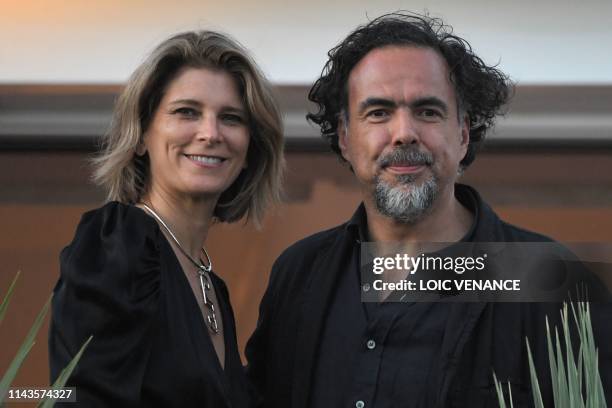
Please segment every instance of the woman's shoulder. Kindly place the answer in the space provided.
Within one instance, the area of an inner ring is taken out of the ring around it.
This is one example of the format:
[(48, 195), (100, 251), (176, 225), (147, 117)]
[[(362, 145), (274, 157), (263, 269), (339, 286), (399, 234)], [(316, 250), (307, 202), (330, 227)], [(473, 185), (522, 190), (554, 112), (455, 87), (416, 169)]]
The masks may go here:
[(135, 229), (150, 233), (154, 233), (157, 229), (157, 225), (155, 221), (140, 208), (133, 205), (121, 203), (116, 201), (110, 201), (101, 207), (96, 209), (91, 210), (83, 214), (77, 230), (82, 229), (98, 229), (106, 233), (117, 233), (128, 232)]
[[(55, 287), (52, 303), (52, 316), (49, 337), (49, 349), (52, 374), (55, 378), (89, 336), (94, 336), (70, 381), (83, 390), (84, 401), (108, 401), (112, 397), (134, 400), (132, 395), (125, 397), (125, 392), (139, 395), (141, 382), (153, 342), (151, 333), (155, 333), (163, 292), (159, 251), (159, 229), (155, 221), (137, 207), (112, 202), (82, 215), (73, 240), (60, 254), (60, 279)], [(117, 377), (123, 381), (121, 388), (115, 384)]]
[(159, 235), (159, 228), (154, 220), (141, 209), (135, 206), (112, 201), (99, 208), (84, 213), (76, 230), (75, 237), (69, 247), (76, 245), (88, 244), (92, 244), (96, 246), (100, 243), (110, 241), (117, 241), (129, 246), (137, 244), (150, 239), (155, 240)]
[(86, 212), (82, 217), (72, 241), (62, 252), (60, 256), (61, 275), (63, 280), (72, 280), (76, 282), (95, 282), (99, 284), (109, 283), (113, 286), (119, 285), (129, 289), (134, 279), (140, 280), (143, 278), (158, 279), (159, 269), (159, 253), (160, 231), (157, 223), (140, 208), (116, 202), (110, 202), (99, 208)]

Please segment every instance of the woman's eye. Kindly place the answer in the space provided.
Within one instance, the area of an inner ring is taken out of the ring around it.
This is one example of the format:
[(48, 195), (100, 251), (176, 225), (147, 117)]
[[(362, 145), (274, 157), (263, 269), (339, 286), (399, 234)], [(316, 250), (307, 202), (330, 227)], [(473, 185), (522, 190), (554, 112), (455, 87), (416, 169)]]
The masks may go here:
[(222, 113), (221, 118), (225, 123), (232, 124), (240, 124), (244, 123), (244, 121), (242, 117), (238, 115), (234, 114), (223, 114)]
[(199, 112), (196, 109), (187, 107), (183, 107), (176, 109), (173, 113), (178, 114), (184, 117), (191, 118), (195, 118), (199, 116)]

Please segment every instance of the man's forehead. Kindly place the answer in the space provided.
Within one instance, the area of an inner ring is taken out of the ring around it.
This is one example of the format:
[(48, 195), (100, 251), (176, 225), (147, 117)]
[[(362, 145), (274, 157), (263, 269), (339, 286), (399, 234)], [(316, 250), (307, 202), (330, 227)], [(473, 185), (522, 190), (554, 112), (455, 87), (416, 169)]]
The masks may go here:
[(366, 54), (355, 66), (349, 74), (347, 90), (350, 98), (387, 97), (394, 99), (400, 98), (404, 94), (408, 93), (410, 97), (428, 97), (433, 93), (440, 97), (454, 98), (454, 88), (450, 80), (448, 67), (446, 62), (434, 49), (423, 47), (394, 45), (377, 48)]

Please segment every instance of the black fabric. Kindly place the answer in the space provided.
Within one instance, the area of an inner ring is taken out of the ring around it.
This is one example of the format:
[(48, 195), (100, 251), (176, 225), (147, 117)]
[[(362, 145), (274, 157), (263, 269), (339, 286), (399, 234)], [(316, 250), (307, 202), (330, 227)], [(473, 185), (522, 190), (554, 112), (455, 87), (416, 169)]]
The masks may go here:
[[(448, 304), (385, 302), (361, 302), (360, 261), (360, 242), (368, 242), (367, 214), (362, 203), (347, 224), (347, 229), (354, 243), (346, 271), (339, 278), (335, 295), (330, 304), (314, 371), (311, 407), (335, 406), (354, 406), (357, 401), (363, 401), (368, 407), (372, 404), (377, 407), (394, 407), (403, 401), (412, 401), (412, 405), (423, 404), (428, 400), (426, 391), (428, 382), (433, 381), (432, 367), (438, 359), (449, 309)], [(477, 201), (471, 194), (465, 193), (456, 198), (478, 218), (479, 212)], [(473, 223), (461, 242), (473, 241), (477, 223)], [(372, 340), (373, 348), (366, 346)]]
[(249, 388), (237, 349), (235, 324), (226, 286), (218, 276), (211, 274), (223, 317), (226, 355), (225, 370), (221, 368), (195, 297), (172, 249), (154, 220), (139, 208), (112, 202), (99, 209), (86, 213), (79, 224), (73, 241), (60, 255), (61, 275), (54, 292), (49, 340), (51, 380), (55, 379), (91, 334), (93, 338), (67, 384), (76, 387), (77, 404), (69, 402), (68, 406), (109, 407), (249, 407), (250, 401)]
[[(314, 370), (312, 397), (310, 407), (332, 407), (354, 406), (357, 401), (363, 401), (367, 406), (396, 407), (400, 401), (412, 401), (413, 405), (426, 400), (426, 385), (431, 380), (430, 369), (439, 355), (442, 337), (448, 314), (448, 304), (385, 302), (361, 302), (360, 261), (360, 242), (368, 241), (367, 216), (362, 203), (346, 226), (354, 241), (346, 271), (339, 278), (335, 295), (331, 301)], [(462, 240), (470, 240), (474, 234), (475, 222)], [(467, 199), (466, 206), (474, 212), (478, 212), (473, 201)]]
[[(247, 344), (248, 374), (260, 393), (260, 403), (266, 407), (318, 407), (355, 406), (355, 398), (341, 400), (356, 390), (355, 386), (371, 380), (372, 373), (358, 369), (363, 359), (363, 339), (344, 334), (348, 351), (361, 347), (353, 361), (341, 348), (337, 348), (339, 368), (327, 361), (321, 362), (320, 353), (328, 355), (334, 351), (325, 344), (330, 337), (324, 334), (340, 287), (350, 288), (342, 283), (354, 253), (355, 237), (347, 223), (299, 241), (282, 253), (273, 266), (268, 287), (261, 302), (259, 320), (255, 331)], [(552, 406), (552, 400), (545, 332), (545, 318), (548, 314), (551, 325), (558, 324), (560, 303), (477, 303), (442, 303), (439, 310), (426, 310), (412, 324), (417, 324), (427, 318), (444, 320), (444, 329), (440, 336), (434, 339), (437, 358), (425, 366), (410, 369), (422, 369), (427, 383), (420, 398), (405, 400), (401, 390), (396, 401), (391, 394), (385, 406), (418, 407), (485, 407), (498, 406), (492, 375), (494, 370), (499, 380), (512, 383), (514, 406), (531, 406), (531, 392), (525, 338), (529, 338), (546, 406)], [(475, 223), (470, 239), (479, 242), (551, 242), (549, 238), (516, 227), (501, 221), (475, 190), (467, 186), (456, 185), (456, 197), (463, 203), (474, 202)], [(611, 314), (608, 304), (592, 305), (594, 331), (599, 343), (600, 368), (608, 399), (612, 390)], [(323, 388), (315, 377), (319, 364), (335, 372), (345, 369), (348, 373), (335, 381), (332, 375), (328, 375), (328, 387), (344, 388), (330, 394), (333, 400), (326, 401), (324, 396), (312, 396), (313, 390)], [(398, 390), (411, 385), (403, 373), (378, 367), (376, 382)], [(363, 324), (359, 317), (346, 316), (349, 325)], [(345, 310), (346, 314), (357, 312), (352, 303)], [(411, 347), (409, 333), (396, 333), (406, 337), (407, 347)], [(378, 406), (364, 397), (365, 406)], [(342, 339), (335, 339), (336, 347), (340, 347)], [(376, 364), (365, 364), (368, 371)], [(337, 336), (340, 330), (335, 329), (331, 335)], [(332, 319), (341, 319), (339, 311)], [(353, 290), (359, 290), (358, 285), (352, 284)]]

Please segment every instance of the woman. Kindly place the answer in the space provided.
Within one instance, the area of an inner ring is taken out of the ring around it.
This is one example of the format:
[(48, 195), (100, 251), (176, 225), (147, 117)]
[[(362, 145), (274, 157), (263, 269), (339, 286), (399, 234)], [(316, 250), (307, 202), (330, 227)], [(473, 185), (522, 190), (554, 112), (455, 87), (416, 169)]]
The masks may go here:
[(268, 84), (243, 48), (222, 34), (204, 31), (179, 34), (160, 44), (130, 78), (116, 105), (111, 129), (106, 138), (104, 151), (96, 160), (95, 180), (107, 189), (109, 204), (84, 215), (72, 243), (61, 253), (61, 276), (55, 290), (49, 344), (52, 380), (56, 377), (90, 335), (94, 335), (68, 384), (76, 387), (77, 401), (84, 406), (158, 406), (241, 407), (249, 405), (249, 391), (237, 349), (235, 325), (225, 284), (212, 270), (212, 262), (203, 245), (213, 221), (231, 222), (247, 217), (259, 222), (267, 205), (277, 199), (283, 163), (281, 121)]

